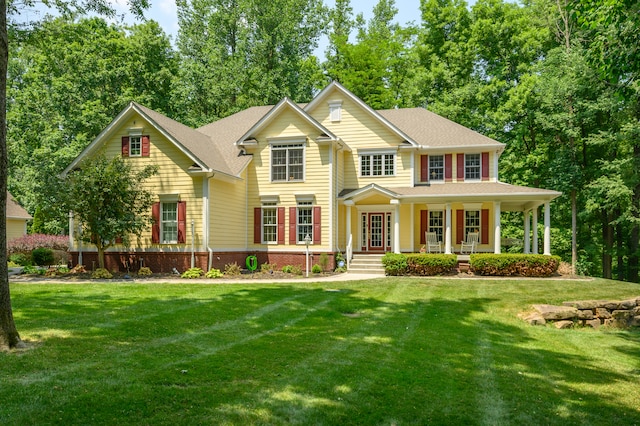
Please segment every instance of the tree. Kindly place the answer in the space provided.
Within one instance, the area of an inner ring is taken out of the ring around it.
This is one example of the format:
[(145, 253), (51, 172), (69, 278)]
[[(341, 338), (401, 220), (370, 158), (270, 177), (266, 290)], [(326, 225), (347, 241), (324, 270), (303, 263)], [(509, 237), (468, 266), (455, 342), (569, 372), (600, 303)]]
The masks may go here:
[(82, 228), (81, 237), (83, 241), (94, 244), (97, 248), (99, 268), (104, 268), (104, 251), (120, 240), (127, 246), (132, 234), (138, 237), (152, 224), (151, 209), (153, 202), (153, 193), (145, 189), (142, 184), (147, 179), (157, 173), (157, 166), (149, 165), (137, 171), (133, 169), (131, 163), (119, 156), (108, 159), (101, 153), (81, 163), (81, 168), (70, 172), (65, 179), (67, 201), (65, 206), (74, 213), (74, 219), (80, 223)]
[[(9, 10), (16, 12), (16, 5), (5, 0), (0, 0), (0, 248), (0, 298), (0, 350), (23, 346), (24, 344), (21, 340), (14, 321), (11, 304), (7, 264), (7, 253), (5, 249), (7, 243), (6, 230), (7, 159), (7, 130), (6, 126), (7, 118), (6, 112), (7, 102), (7, 76), (9, 52), (9, 43), (7, 19)], [(102, 0), (69, 0), (69, 2), (54, 2), (59, 9), (67, 11), (74, 9), (88, 10), (104, 14), (113, 14), (114, 12), (108, 1)], [(142, 16), (142, 12), (148, 5), (148, 0), (129, 0), (130, 9), (138, 16)], [(33, 4), (29, 0), (28, 4)]]

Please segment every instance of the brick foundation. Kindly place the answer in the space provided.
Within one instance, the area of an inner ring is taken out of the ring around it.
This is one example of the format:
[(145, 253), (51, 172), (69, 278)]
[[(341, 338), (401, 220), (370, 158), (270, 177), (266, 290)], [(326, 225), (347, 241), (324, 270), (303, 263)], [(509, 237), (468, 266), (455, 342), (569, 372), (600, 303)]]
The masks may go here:
[[(106, 252), (105, 257), (105, 268), (113, 272), (124, 272), (128, 271), (135, 272), (142, 266), (148, 267), (155, 273), (170, 273), (175, 267), (180, 273), (191, 267), (191, 253), (181, 252), (177, 253), (141, 252), (132, 253), (122, 252)], [(305, 271), (305, 253), (279, 252), (214, 252), (212, 254), (212, 267), (224, 271), (225, 265), (236, 262), (242, 269), (246, 269), (246, 258), (250, 255), (256, 255), (258, 262), (258, 271), (262, 264), (268, 263), (274, 265), (279, 269), (286, 265), (298, 266)], [(89, 271), (98, 268), (97, 252), (83, 252), (83, 264)], [(208, 267), (209, 252), (195, 252), (195, 266), (207, 271)], [(335, 253), (328, 253), (328, 261), (327, 270), (335, 270)], [(310, 268), (315, 264), (319, 264), (320, 253), (310, 253)], [(78, 265), (78, 252), (71, 252), (71, 266)]]

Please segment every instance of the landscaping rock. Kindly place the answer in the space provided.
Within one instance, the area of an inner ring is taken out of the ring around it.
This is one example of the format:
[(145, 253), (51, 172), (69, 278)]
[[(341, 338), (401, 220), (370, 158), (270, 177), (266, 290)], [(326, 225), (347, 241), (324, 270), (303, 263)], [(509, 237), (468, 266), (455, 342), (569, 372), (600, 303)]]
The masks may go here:
[(554, 322), (555, 327), (559, 329), (565, 329), (572, 328), (574, 325), (573, 321), (563, 320), (558, 321)]
[(594, 317), (592, 310), (585, 310), (582, 309), (578, 310), (578, 319), (585, 320), (592, 320)]
[(531, 325), (544, 325), (546, 324), (546, 320), (538, 313), (526, 313), (518, 316)]
[(614, 310), (611, 314), (611, 315), (614, 319), (627, 321), (628, 320), (632, 317), (631, 311), (627, 310)]
[(585, 320), (583, 323), (583, 325), (587, 327), (591, 327), (595, 329), (598, 329), (601, 325), (601, 323), (599, 319), (593, 319), (591, 320)]
[(640, 327), (640, 315), (636, 315), (638, 316), (635, 316), (630, 320), (629, 325), (632, 327)]
[(580, 310), (592, 310), (598, 307), (603, 306), (601, 305), (607, 301), (599, 300), (588, 300), (584, 301), (571, 301), (563, 302), (563, 306), (569, 306), (574, 307)]
[(560, 306), (541, 304), (537, 304), (532, 307), (546, 320), (565, 320), (577, 318), (578, 314), (578, 309), (574, 308), (575, 307)]
[(596, 307), (596, 317), (603, 319), (607, 319), (612, 317), (611, 316), (610, 311), (605, 308), (598, 307), (597, 309)]
[(628, 299), (630, 300), (625, 300), (620, 302), (617, 307), (617, 309), (622, 310), (629, 310), (634, 308), (637, 307), (637, 300), (635, 299)]

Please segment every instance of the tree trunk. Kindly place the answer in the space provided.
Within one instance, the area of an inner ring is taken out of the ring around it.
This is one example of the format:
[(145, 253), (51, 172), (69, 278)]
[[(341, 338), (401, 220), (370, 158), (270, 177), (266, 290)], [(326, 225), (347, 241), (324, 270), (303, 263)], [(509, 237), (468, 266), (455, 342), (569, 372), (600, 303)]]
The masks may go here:
[(104, 256), (105, 250), (103, 246), (102, 245), (98, 245), (97, 247), (98, 263), (98, 267), (100, 268), (104, 268), (105, 266)]
[(7, 183), (7, 158), (6, 135), (6, 95), (8, 56), (7, 9), (6, 0), (0, 0), (0, 127), (0, 350), (16, 347), (23, 345), (17, 330), (12, 313), (7, 264), (6, 213)]
[(613, 232), (613, 227), (610, 225), (609, 216), (607, 212), (603, 210), (601, 213), (602, 227), (603, 248), (602, 257), (602, 274), (603, 278), (612, 279), (612, 257), (613, 241), (614, 237)]
[[(623, 228), (621, 224), (616, 225), (617, 254), (617, 279), (621, 281), (625, 281), (625, 275), (624, 252), (624, 241)], [(620, 217), (620, 213), (618, 210), (616, 213), (616, 217)]]
[(572, 255), (571, 260), (572, 274), (576, 274), (577, 260), (577, 197), (577, 193), (575, 189), (571, 191), (571, 224), (572, 236), (571, 245), (572, 243), (571, 252)]
[(639, 225), (634, 225), (631, 232), (628, 247), (628, 282), (638, 282), (638, 277), (639, 255), (638, 251), (639, 247), (640, 229)]

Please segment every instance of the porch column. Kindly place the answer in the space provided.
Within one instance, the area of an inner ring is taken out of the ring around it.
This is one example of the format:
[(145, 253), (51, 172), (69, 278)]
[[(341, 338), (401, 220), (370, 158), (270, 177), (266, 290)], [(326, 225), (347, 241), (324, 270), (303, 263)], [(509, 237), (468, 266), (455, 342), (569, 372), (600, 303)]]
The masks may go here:
[(73, 212), (69, 211), (69, 245), (68, 247), (69, 251), (74, 251), (75, 247), (74, 234), (75, 227), (74, 222), (74, 217)]
[(501, 206), (500, 202), (494, 202), (494, 254), (501, 254)]
[(445, 254), (451, 254), (452, 250), (451, 237), (452, 239), (451, 226), (452, 219), (451, 214), (451, 204), (446, 202), (445, 209)]
[(344, 202), (344, 203), (346, 210), (346, 244), (350, 243), (349, 242), (349, 238), (351, 237), (351, 213), (352, 207), (355, 203), (351, 200), (348, 200)]
[(544, 205), (544, 238), (543, 255), (551, 255), (550, 248), (550, 203), (546, 202)]
[(532, 253), (537, 254), (538, 254), (538, 234), (537, 230), (538, 220), (538, 207), (537, 207), (533, 209), (533, 223), (532, 227), (533, 237), (533, 246)]
[(400, 214), (400, 209), (399, 200), (395, 199), (390, 201), (391, 205), (395, 205), (394, 220), (394, 230), (393, 249), (394, 253), (400, 254), (400, 222), (399, 218)]
[(530, 225), (531, 223), (530, 210), (525, 210), (524, 213), (524, 253), (528, 255), (531, 251)]

